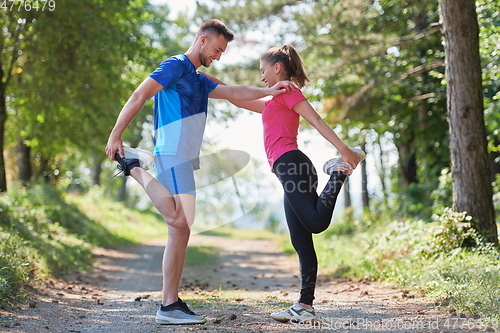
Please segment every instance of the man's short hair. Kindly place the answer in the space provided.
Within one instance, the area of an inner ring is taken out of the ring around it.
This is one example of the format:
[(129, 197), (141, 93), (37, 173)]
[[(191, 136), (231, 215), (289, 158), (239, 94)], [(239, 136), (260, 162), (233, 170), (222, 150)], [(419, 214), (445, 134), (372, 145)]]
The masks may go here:
[(234, 38), (234, 34), (220, 21), (216, 19), (213, 19), (206, 22), (201, 26), (199, 30), (198, 35), (200, 35), (204, 33), (215, 33), (218, 35), (223, 35), (225, 39), (229, 42), (231, 42)]

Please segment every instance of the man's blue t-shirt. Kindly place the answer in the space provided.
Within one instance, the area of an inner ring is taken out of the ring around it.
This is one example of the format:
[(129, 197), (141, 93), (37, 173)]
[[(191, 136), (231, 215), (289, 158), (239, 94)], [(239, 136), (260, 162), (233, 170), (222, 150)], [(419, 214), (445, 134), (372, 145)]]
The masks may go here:
[(208, 79), (205, 75), (199, 73), (186, 55), (182, 54), (170, 58), (162, 62), (159, 67), (149, 76), (160, 84), (165, 87), (154, 96), (154, 129), (155, 155), (174, 155), (192, 161), (194, 169), (199, 169), (198, 160), (207, 118), (208, 94), (216, 88), (217, 84)]

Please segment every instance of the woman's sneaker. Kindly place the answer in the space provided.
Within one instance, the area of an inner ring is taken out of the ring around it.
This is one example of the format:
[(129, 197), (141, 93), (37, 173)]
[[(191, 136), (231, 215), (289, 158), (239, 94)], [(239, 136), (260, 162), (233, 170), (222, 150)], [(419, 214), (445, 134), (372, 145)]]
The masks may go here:
[(155, 319), (156, 323), (161, 324), (168, 324), (172, 325), (179, 324), (202, 324), (206, 322), (205, 317), (197, 315), (192, 311), (188, 308), (187, 304), (185, 303), (179, 298), (177, 302), (174, 303), (167, 306), (161, 306), (157, 311)]
[[(323, 167), (323, 171), (327, 174), (331, 175), (334, 171), (340, 171), (344, 172), (348, 176), (352, 175), (353, 170), (346, 164), (341, 156), (326, 161)], [(365, 159), (366, 157), (366, 153), (362, 150), (358, 148), (351, 148), (352, 151), (357, 154), (358, 157), (360, 158), (359, 163)]]
[(315, 314), (314, 307), (309, 309), (304, 307), (297, 303), (296, 302), (293, 306), (287, 309), (280, 312), (272, 313), (271, 316), (274, 320), (285, 323), (289, 321), (296, 322), (301, 322), (305, 321), (316, 320), (317, 318)]
[(123, 172), (125, 176), (129, 176), (131, 170), (135, 167), (140, 167), (144, 169), (144, 170), (148, 170), (150, 165), (154, 162), (154, 155), (149, 151), (137, 148), (133, 148), (125, 145), (123, 145), (124, 153), (124, 158), (121, 157), (118, 152), (115, 155), (115, 160), (119, 163), (118, 168), (121, 171), (115, 175), (115, 176), (122, 172)]

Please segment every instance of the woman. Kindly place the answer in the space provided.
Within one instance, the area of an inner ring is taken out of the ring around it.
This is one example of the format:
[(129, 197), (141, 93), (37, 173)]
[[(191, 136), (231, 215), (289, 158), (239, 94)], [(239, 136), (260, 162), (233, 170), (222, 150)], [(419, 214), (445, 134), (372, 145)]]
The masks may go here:
[[(330, 223), (338, 194), (345, 180), (360, 161), (365, 158), (365, 153), (359, 149), (350, 149), (343, 143), (332, 129), (326, 125), (302, 93), (300, 89), (309, 81), (304, 71), (301, 58), (292, 45), (270, 48), (262, 57), (260, 62), (261, 80), (269, 87), (282, 80), (291, 80), (299, 89), (276, 96), (269, 101), (259, 100), (242, 102), (238, 101), (231, 101), (234, 105), (262, 114), (265, 150), (271, 168), (282, 184), (284, 191), (284, 209), (292, 243), (299, 257), (301, 276), (301, 287), (299, 299), (293, 306), (280, 312), (272, 313), (271, 318), (282, 322), (311, 320), (316, 318), (313, 304), (318, 264), (312, 237), (312, 233), (319, 233), (327, 229)], [(315, 168), (308, 157), (298, 149), (297, 140), (300, 116), (307, 120), (317, 131), (339, 151), (342, 156), (325, 162), (323, 170), (331, 176), (319, 197), (316, 191), (318, 178)], [(223, 83), (216, 79), (209, 77), (219, 83)]]

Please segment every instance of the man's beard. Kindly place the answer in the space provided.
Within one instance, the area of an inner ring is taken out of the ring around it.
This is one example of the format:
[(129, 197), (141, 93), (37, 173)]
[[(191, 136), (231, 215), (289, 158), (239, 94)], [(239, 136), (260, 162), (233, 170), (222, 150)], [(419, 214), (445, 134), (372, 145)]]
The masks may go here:
[(206, 55), (202, 52), (200, 52), (199, 55), (200, 62), (203, 66), (208, 68), (209, 67), (211, 63), (209, 58), (205, 56)]

